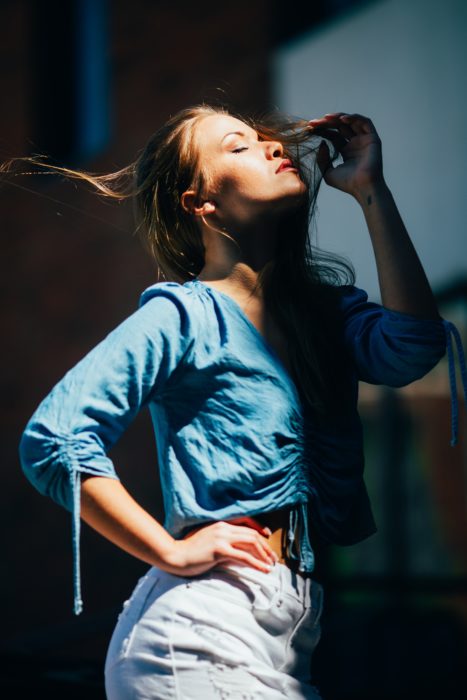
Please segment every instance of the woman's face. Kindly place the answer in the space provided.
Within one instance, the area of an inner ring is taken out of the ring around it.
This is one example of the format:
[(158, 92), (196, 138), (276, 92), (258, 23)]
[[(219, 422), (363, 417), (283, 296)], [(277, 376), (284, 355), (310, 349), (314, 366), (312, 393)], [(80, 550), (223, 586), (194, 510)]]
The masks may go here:
[(260, 141), (256, 131), (242, 121), (227, 115), (208, 115), (196, 125), (195, 138), (200, 168), (207, 177), (207, 189), (202, 200), (210, 200), (215, 206), (217, 216), (224, 222), (238, 221), (246, 223), (264, 215), (270, 215), (292, 209), (301, 201), (307, 187), (294, 169), (277, 170), (286, 158), (282, 144), (276, 141)]

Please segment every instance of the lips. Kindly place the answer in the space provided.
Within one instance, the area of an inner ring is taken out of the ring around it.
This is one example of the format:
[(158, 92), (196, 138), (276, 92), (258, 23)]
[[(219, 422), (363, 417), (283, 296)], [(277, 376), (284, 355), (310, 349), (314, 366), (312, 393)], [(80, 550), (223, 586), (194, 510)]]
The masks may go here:
[(291, 160), (290, 159), (286, 159), (281, 162), (281, 163), (277, 170), (276, 169), (276, 174), (287, 168), (291, 168), (295, 169), (293, 164)]

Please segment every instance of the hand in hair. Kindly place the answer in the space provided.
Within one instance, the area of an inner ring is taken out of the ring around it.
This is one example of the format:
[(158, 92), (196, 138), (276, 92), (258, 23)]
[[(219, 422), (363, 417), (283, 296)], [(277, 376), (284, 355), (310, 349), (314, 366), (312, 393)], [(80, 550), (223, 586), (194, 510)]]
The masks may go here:
[(370, 185), (384, 184), (382, 165), (381, 141), (371, 120), (359, 114), (332, 113), (320, 118), (309, 121), (308, 126), (316, 135), (321, 135), (332, 143), (342, 157), (343, 162), (336, 166), (332, 166), (328, 145), (323, 141), (318, 152), (317, 161), (326, 184), (357, 197), (359, 193)]

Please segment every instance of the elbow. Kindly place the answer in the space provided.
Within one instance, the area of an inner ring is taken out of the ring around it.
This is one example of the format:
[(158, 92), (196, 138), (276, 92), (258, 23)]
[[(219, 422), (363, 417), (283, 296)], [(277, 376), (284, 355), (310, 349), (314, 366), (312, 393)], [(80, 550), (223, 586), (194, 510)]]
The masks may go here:
[(41, 422), (32, 419), (23, 433), (19, 445), (19, 456), (23, 472), (32, 485), (42, 494), (48, 496), (71, 512), (73, 508), (73, 482), (78, 472), (118, 479), (113, 463), (107, 455), (100, 439), (94, 432), (84, 432), (61, 435), (51, 431)]
[(406, 362), (400, 363), (398, 367), (393, 370), (391, 374), (391, 382), (386, 382), (389, 386), (398, 387), (403, 387), (426, 376), (439, 362), (445, 354), (445, 348), (438, 352), (434, 352), (428, 356), (415, 356), (408, 358)]
[(396, 388), (403, 387), (424, 377), (435, 367), (445, 354), (446, 350), (445, 346), (432, 347), (428, 354), (425, 347), (423, 352), (405, 351), (399, 351), (390, 355), (380, 356), (376, 362), (368, 358), (368, 362), (360, 365), (359, 379), (372, 384), (380, 384)]
[(49, 497), (70, 511), (72, 510), (72, 504), (69, 472), (61, 458), (61, 445), (54, 438), (41, 436), (35, 431), (33, 426), (28, 426), (21, 436), (19, 447), (19, 457), (22, 470), (28, 480), (41, 494)]
[(411, 377), (410, 381), (413, 381), (421, 379), (437, 366), (440, 361), (446, 354), (446, 347), (444, 343), (443, 345), (433, 346), (430, 353), (423, 354), (419, 357), (415, 356), (412, 362), (411, 373)]

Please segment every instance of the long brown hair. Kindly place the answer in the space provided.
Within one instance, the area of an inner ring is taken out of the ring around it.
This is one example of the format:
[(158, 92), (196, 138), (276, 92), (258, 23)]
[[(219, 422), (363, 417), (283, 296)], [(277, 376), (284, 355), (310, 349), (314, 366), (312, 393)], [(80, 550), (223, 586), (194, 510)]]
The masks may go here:
[[(260, 139), (281, 141), (285, 156), (292, 159), (307, 187), (301, 204), (281, 224), (278, 247), (274, 260), (262, 269), (258, 278), (266, 305), (287, 339), (290, 360), (296, 385), (301, 396), (317, 415), (337, 415), (342, 396), (341, 372), (342, 360), (336, 311), (338, 285), (355, 283), (355, 273), (352, 264), (340, 256), (319, 250), (310, 240), (310, 226), (314, 225), (316, 202), (322, 176), (315, 157), (323, 137), (307, 128), (307, 121), (275, 111), (258, 116), (241, 116), (222, 106), (200, 104), (180, 110), (153, 134), (136, 160), (120, 170), (102, 175), (52, 165), (43, 157), (14, 159), (0, 167), (5, 173), (16, 163), (22, 162), (35, 165), (66, 177), (88, 182), (103, 196), (119, 200), (131, 198), (135, 206), (136, 230), (146, 248), (155, 260), (163, 279), (182, 283), (197, 276), (204, 265), (204, 247), (201, 232), (194, 217), (181, 206), (180, 198), (184, 191), (192, 189), (201, 194), (209, 176), (200, 166), (194, 136), (197, 123), (205, 117), (217, 114), (231, 115), (247, 123), (257, 131)], [(338, 156), (333, 144), (328, 142), (332, 161)]]

